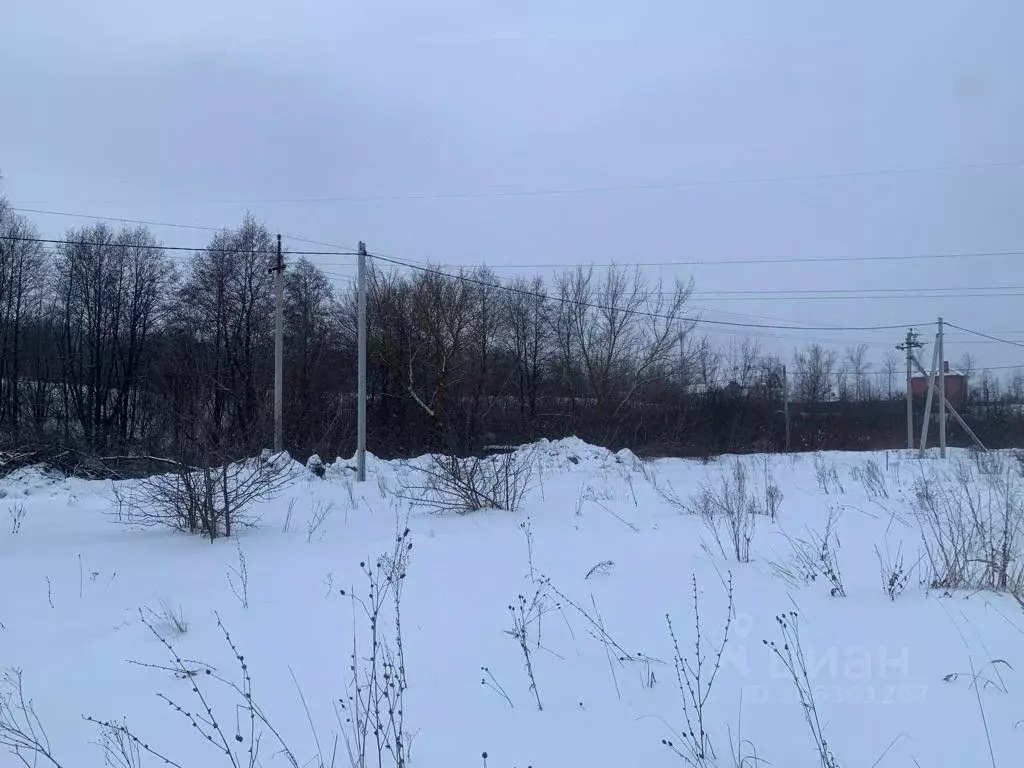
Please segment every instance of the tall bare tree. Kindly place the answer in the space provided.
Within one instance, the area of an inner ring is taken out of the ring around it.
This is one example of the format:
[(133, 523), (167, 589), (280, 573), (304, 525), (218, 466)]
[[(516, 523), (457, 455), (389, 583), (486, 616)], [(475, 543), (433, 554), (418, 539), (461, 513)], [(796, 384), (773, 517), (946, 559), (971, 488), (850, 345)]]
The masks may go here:
[(567, 352), (576, 357), (589, 396), (598, 408), (611, 404), (617, 408), (627, 402), (643, 386), (668, 374), (670, 361), (680, 334), (689, 332), (693, 322), (684, 312), (693, 285), (677, 282), (673, 291), (663, 292), (660, 285), (652, 287), (638, 270), (631, 272), (612, 266), (599, 278), (595, 278), (593, 268), (580, 268), (559, 279), (559, 294)]
[(846, 363), (853, 380), (853, 393), (856, 400), (863, 401), (870, 399), (871, 395), (871, 384), (869, 379), (870, 363), (868, 359), (868, 348), (866, 344), (846, 347)]
[(102, 223), (68, 232), (58, 249), (56, 263), (57, 310), (61, 325), (61, 341), (66, 397), (86, 443), (96, 449), (106, 449), (112, 441), (121, 445), (132, 438), (136, 421), (132, 408), (138, 401), (142, 366), (149, 350), (149, 338), (171, 286), (174, 274), (168, 259), (147, 228), (115, 230)]
[(28, 339), (30, 335), (38, 338), (47, 263), (38, 232), (28, 220), (12, 211), (4, 199), (0, 199), (0, 428), (8, 428), (17, 439), (21, 427), (24, 393), (26, 389), (34, 390), (38, 384), (37, 380), (24, 381), (25, 357), (29, 354)]
[[(285, 422), (286, 446), (311, 445), (319, 447), (330, 434), (338, 409), (340, 392), (355, 379), (344, 373), (341, 344), (344, 322), (338, 324), (339, 310), (332, 284), (326, 275), (307, 259), (301, 259), (288, 267), (285, 276), (284, 317)], [(352, 369), (351, 360), (346, 360), (348, 370)]]
[(794, 356), (795, 380), (794, 393), (796, 399), (806, 402), (824, 402), (832, 399), (832, 387), (838, 355), (835, 351), (816, 343), (803, 350), (798, 350)]
[(536, 422), (539, 397), (545, 372), (554, 351), (554, 334), (555, 330), (553, 311), (543, 280), (539, 277), (529, 280), (520, 277), (512, 282), (510, 291), (505, 294), (509, 350), (515, 364), (515, 388), (520, 417), (532, 425)]
[(458, 408), (456, 387), (464, 382), (473, 318), (473, 292), (470, 282), (431, 272), (424, 272), (415, 276), (410, 294), (410, 313), (413, 321), (408, 358), (408, 393), (436, 427), (435, 439), (451, 440), (453, 412)]
[(966, 394), (969, 400), (972, 398), (976, 388), (972, 388), (972, 384), (978, 369), (976, 357), (972, 354), (968, 352), (963, 354), (957, 362), (957, 367), (964, 376), (965, 380)]
[(208, 349), (208, 369), (202, 373), (209, 403), (207, 423), (195, 432), (196, 440), (209, 440), (213, 446), (234, 446), (251, 449), (264, 445), (269, 427), (268, 406), (272, 384), (272, 291), (273, 279), (267, 268), (271, 265), (276, 243), (269, 230), (247, 215), (238, 229), (217, 232), (205, 250), (197, 254), (183, 287), (178, 310), (179, 327), (188, 327), (195, 343)]
[(901, 362), (899, 357), (894, 350), (888, 350), (883, 359), (882, 368), (886, 384), (886, 394), (889, 399), (894, 398), (895, 384), (899, 377)]

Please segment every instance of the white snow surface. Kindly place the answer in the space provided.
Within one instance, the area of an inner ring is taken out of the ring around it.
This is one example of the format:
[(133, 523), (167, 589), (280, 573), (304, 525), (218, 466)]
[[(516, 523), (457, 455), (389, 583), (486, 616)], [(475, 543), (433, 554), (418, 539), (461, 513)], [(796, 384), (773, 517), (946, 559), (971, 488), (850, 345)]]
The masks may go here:
[[(529, 446), (535, 482), (520, 510), (441, 515), (411, 509), (390, 493), (410, 465), (368, 457), (368, 483), (354, 483), (351, 459), (330, 463), (322, 480), (296, 463), (297, 479), (278, 497), (257, 505), (258, 526), (217, 542), (158, 528), (139, 529), (116, 522), (111, 483), (65, 479), (30, 470), (0, 479), (0, 669), (17, 668), (56, 758), (64, 768), (104, 765), (96, 727), (83, 717), (122, 720), (148, 744), (186, 767), (230, 764), (157, 694), (195, 710), (191, 681), (147, 665), (170, 666), (169, 654), (140, 619), (140, 609), (172, 606), (189, 622), (184, 635), (156, 624), (181, 656), (237, 681), (238, 665), (218, 628), (215, 611), (245, 658), (254, 696), (303, 766), (320, 751), (329, 755), (340, 730), (334, 704), (346, 696), (354, 629), (365, 630), (346, 593), (366, 591), (359, 565), (391, 550), (397, 525), (408, 526), (413, 547), (401, 604), (408, 685), (404, 718), (412, 735), (410, 766), (514, 768), (647, 768), (686, 765), (662, 740), (676, 741), (685, 723), (666, 620), (670, 613), (682, 654), (692, 659), (694, 628), (691, 578), (696, 578), (705, 652), (715, 652), (726, 618), (726, 581), (733, 580), (735, 613), (721, 666), (706, 703), (705, 722), (721, 766), (734, 766), (731, 743), (741, 738), (768, 764), (790, 768), (821, 765), (794, 686), (762, 641), (780, 641), (776, 614), (796, 610), (825, 734), (840, 766), (989, 766), (1016, 766), (1024, 747), (1024, 613), (1010, 597), (987, 592), (946, 594), (924, 588), (920, 567), (895, 601), (884, 593), (875, 549), (902, 547), (909, 566), (921, 556), (921, 537), (909, 507), (914, 478), (940, 464), (899, 453), (822, 453), (816, 461), (834, 464), (842, 489), (820, 490), (813, 455), (743, 457), (751, 482), (760, 489), (766, 466), (784, 493), (777, 519), (759, 518), (747, 564), (725, 556), (699, 516), (683, 514), (659, 494), (650, 479), (686, 500), (705, 483), (717, 483), (733, 457), (705, 463), (671, 459), (642, 462), (628, 450), (615, 453), (570, 439)], [(508, 607), (536, 591), (533, 580), (545, 575), (555, 588), (599, 619), (618, 645), (655, 661), (618, 663), (583, 615), (551, 597), (531, 657), (543, 710), (537, 709)], [(771, 564), (786, 560), (787, 538), (823, 528), (831, 508), (837, 512), (840, 564), (847, 597), (833, 597), (823, 579), (795, 586), (780, 578)], [(235, 734), (237, 698), (210, 679), (199, 681), (228, 733)], [(888, 485), (889, 498), (874, 498), (854, 476), (869, 460), (879, 464)], [(248, 608), (235, 596), (229, 577), (241, 549), (248, 573)], [(263, 734), (260, 765), (289, 765), (268, 734)], [(334, 509), (313, 536), (307, 527), (318, 503)], [(486, 666), (511, 701), (481, 682)], [(17, 534), (9, 523), (20, 504), (25, 515)], [(0, 749), (0, 766), (21, 765), (16, 758)], [(349, 765), (340, 740), (336, 765)], [(971, 460), (955, 450), (946, 463)]]

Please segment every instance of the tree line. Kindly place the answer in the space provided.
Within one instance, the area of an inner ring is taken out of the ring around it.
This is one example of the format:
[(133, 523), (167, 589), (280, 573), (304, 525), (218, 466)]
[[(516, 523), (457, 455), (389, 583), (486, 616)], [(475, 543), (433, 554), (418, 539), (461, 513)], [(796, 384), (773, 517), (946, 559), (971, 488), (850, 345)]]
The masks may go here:
[[(371, 452), (392, 458), (430, 450), (479, 451), (491, 446), (574, 434), (598, 444), (652, 452), (692, 455), (782, 448), (785, 440), (783, 360), (747, 340), (717, 350), (695, 324), (689, 305), (693, 282), (658, 283), (625, 268), (567, 270), (550, 281), (523, 276), (504, 282), (484, 267), (449, 274), (429, 269), (400, 272), (371, 263), (368, 280), (368, 441)], [(102, 222), (68, 230), (57, 243), (43, 243), (34, 224), (0, 200), (0, 441), (9, 446), (48, 446), (95, 456), (152, 455), (191, 462), (254, 454), (272, 442), (274, 235), (252, 217), (213, 235), (206, 247), (191, 253), (165, 249), (145, 226), (114, 227)], [(339, 288), (310, 260), (292, 257), (284, 276), (284, 411), (286, 447), (295, 455), (351, 455), (355, 434), (356, 298), (350, 285)], [(817, 344), (798, 351), (788, 366), (793, 448), (899, 445), (902, 367), (889, 356), (880, 371), (869, 371), (865, 346), (839, 353)]]

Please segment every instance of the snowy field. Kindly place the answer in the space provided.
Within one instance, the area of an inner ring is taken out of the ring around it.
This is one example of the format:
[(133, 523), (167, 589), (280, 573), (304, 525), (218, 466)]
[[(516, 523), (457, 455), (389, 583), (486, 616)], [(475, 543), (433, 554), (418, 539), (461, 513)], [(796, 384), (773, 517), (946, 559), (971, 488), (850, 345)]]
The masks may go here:
[[(683, 765), (753, 766), (1020, 766), (1024, 741), (1024, 612), (1013, 598), (991, 589), (934, 589), (931, 553), (957, 545), (935, 521), (1019, 520), (1024, 484), (1011, 455), (982, 460), (965, 452), (921, 461), (901, 453), (758, 456), (710, 461), (641, 461), (569, 439), (530, 447), (520, 457), (533, 476), (519, 510), (441, 514), (410, 505), (400, 490), (420, 482), (413, 466), (370, 460), (368, 483), (353, 483), (350, 461), (331, 463), (322, 479), (300, 465), (282, 493), (251, 508), (258, 524), (214, 541), (165, 529), (129, 525), (119, 504), (132, 488), (21, 471), (0, 481), (0, 668), (7, 671), (0, 727), (0, 766), (93, 766), (137, 764), (183, 766), (350, 766), (367, 723), (366, 765), (378, 765), (373, 717), (381, 716), (384, 765), (397, 764), (387, 748), (408, 751), (407, 765), (431, 768), (652, 768)], [(379, 586), (376, 654), (365, 608), (374, 601), (362, 563)], [(19, 729), (48, 753), (10, 747)], [(400, 645), (395, 620), (394, 584), (400, 584)], [(124, 724), (142, 743), (95, 721)]]

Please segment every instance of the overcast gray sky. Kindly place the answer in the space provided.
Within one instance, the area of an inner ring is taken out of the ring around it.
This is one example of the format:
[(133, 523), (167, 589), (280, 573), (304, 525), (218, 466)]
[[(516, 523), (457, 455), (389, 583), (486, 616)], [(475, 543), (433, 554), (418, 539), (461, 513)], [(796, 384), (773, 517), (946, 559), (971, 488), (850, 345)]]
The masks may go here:
[[(550, 265), (643, 261), (654, 276), (693, 275), (703, 317), (736, 322), (852, 326), (930, 322), (939, 314), (960, 325), (1024, 340), (1024, 231), (1024, 4), (1018, 0), (931, 0), (832, 2), (821, 0), (650, 0), (630, 3), (599, 0), (526, 0), (499, 3), (465, 0), (181, 0), (156, 4), (122, 0), (13, 0), (4, 7), (0, 70), (0, 165), (13, 206), (216, 227), (237, 223), (247, 209), (277, 232), (348, 246), (364, 239), (371, 249), (406, 260), (500, 265), (499, 274), (552, 272)], [(996, 287), (1016, 296), (902, 297), (869, 301), (804, 294), (785, 300), (723, 292), (952, 289), (951, 294)], [(760, 331), (768, 349), (809, 339), (843, 345), (870, 341), (876, 362), (901, 332)], [(949, 333), (948, 357), (970, 351), (988, 366), (1024, 364), (1024, 349)], [(208, 237), (201, 231), (157, 227), (154, 231), (169, 245), (200, 246)], [(924, 260), (867, 260), (862, 257), (996, 252), (1017, 254)], [(56, 237), (79, 219), (34, 214), (45, 234)], [(335, 276), (352, 274), (350, 258), (315, 258)], [(864, 260), (777, 263), (782, 258)], [(672, 262), (746, 262), (675, 266)]]

